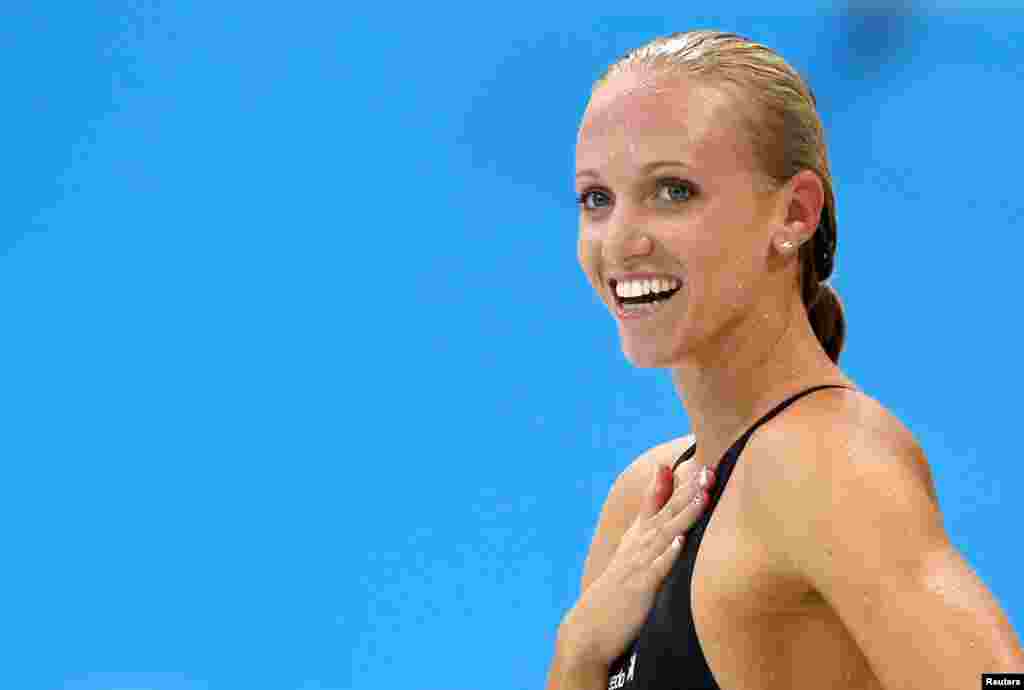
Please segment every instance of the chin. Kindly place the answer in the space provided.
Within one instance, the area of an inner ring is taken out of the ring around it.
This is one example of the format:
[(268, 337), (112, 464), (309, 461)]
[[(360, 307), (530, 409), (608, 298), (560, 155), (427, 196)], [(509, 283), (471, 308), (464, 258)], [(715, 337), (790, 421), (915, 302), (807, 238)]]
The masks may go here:
[(674, 366), (675, 357), (674, 353), (670, 353), (644, 348), (630, 348), (624, 345), (622, 351), (627, 361), (636, 368), (646, 369), (653, 368), (670, 368)]

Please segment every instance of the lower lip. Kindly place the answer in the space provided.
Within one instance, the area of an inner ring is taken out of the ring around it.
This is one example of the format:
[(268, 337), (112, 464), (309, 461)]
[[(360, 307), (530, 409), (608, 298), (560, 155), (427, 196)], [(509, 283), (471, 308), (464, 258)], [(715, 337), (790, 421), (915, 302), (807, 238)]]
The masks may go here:
[(673, 296), (666, 300), (652, 304), (654, 305), (653, 309), (649, 311), (645, 308), (645, 310), (629, 311), (624, 310), (621, 304), (616, 301), (615, 306), (616, 313), (619, 318), (623, 320), (637, 320), (654, 317), (660, 312), (664, 311), (669, 304), (679, 295), (678, 290)]

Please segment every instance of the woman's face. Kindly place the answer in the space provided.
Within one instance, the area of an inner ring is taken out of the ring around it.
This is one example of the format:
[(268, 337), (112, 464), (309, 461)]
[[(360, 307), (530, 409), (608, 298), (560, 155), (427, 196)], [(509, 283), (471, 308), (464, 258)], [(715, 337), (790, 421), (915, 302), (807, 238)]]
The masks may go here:
[[(785, 219), (774, 184), (756, 169), (736, 102), (727, 92), (681, 77), (659, 78), (627, 72), (617, 74), (594, 94), (586, 110), (577, 141), (576, 192), (585, 195), (580, 210), (578, 256), (583, 271), (617, 321), (626, 357), (637, 367), (668, 367), (706, 341), (711, 344), (756, 309), (771, 252), (772, 228)], [(610, 280), (631, 273), (651, 273), (678, 280), (682, 288), (650, 314), (635, 318), (622, 318)], [(678, 161), (646, 171), (644, 166), (657, 161)]]

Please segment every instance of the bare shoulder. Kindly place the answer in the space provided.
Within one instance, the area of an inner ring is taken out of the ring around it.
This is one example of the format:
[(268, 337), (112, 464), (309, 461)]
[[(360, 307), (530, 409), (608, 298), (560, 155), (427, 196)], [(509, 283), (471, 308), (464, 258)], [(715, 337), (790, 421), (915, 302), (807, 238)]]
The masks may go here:
[(950, 546), (927, 458), (910, 429), (878, 401), (860, 392), (829, 392), (818, 399), (808, 395), (762, 426), (750, 439), (750, 457), (744, 458), (749, 500), (743, 505), (751, 515), (749, 522), (763, 546), (787, 572), (836, 608), (837, 597), (860, 602), (861, 594), (851, 595), (850, 582), (859, 587), (872, 578), (889, 588), (889, 571), (880, 571), (879, 563), (906, 573), (921, 573), (931, 554), (946, 553)]
[(581, 588), (581, 592), (604, 571), (618, 547), (623, 536), (635, 519), (640, 510), (645, 493), (659, 465), (672, 466), (678, 458), (695, 440), (691, 434), (656, 445), (640, 455), (623, 470), (613, 484), (605, 501), (584, 566)]
[(780, 413), (773, 422), (762, 426), (751, 438), (752, 445), (771, 454), (792, 445), (794, 438), (804, 439), (810, 448), (817, 443), (837, 435), (853, 443), (858, 439), (883, 438), (894, 446), (910, 450), (904, 457), (908, 458), (909, 469), (926, 488), (933, 501), (937, 503), (937, 495), (929, 462), (919, 442), (911, 431), (900, 419), (877, 400), (861, 391), (841, 389), (827, 389), (807, 396)]

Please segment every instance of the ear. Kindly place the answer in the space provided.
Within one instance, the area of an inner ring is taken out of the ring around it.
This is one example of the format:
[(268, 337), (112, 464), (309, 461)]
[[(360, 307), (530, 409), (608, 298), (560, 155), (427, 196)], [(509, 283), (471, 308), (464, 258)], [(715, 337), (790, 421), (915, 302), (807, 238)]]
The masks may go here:
[(821, 180), (814, 170), (805, 169), (793, 176), (787, 183), (788, 191), (788, 204), (785, 223), (786, 234), (796, 242), (801, 244), (810, 239), (818, 227), (824, 205), (824, 188)]

